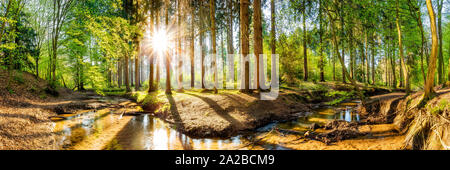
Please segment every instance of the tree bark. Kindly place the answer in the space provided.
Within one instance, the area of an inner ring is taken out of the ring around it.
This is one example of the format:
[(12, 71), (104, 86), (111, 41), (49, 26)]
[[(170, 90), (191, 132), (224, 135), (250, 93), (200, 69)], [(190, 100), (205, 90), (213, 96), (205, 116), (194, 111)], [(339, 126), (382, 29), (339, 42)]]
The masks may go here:
[(216, 41), (216, 32), (215, 13), (215, 0), (210, 0), (210, 9), (211, 27), (211, 31), (212, 49), (212, 53), (213, 55), (212, 64), (214, 75), (213, 74), (214, 88), (214, 93), (216, 94), (218, 93), (217, 86), (218, 77), (217, 76), (217, 65), (216, 61), (217, 55), (216, 57), (217, 52)]
[[(325, 82), (324, 66), (325, 66), (324, 60), (323, 49), (324, 48), (323, 43), (323, 18), (322, 14), (323, 10), (322, 4), (322, 0), (319, 0), (319, 38), (320, 44), (319, 51), (320, 59), (319, 63), (320, 75), (320, 82)], [(353, 67), (351, 67), (352, 73), (352, 78), (353, 76)]]
[(399, 7), (399, 0), (397, 0), (396, 17), (397, 17), (396, 22), (398, 34), (399, 46), (399, 50), (401, 65), (401, 67), (403, 71), (404, 84), (406, 91), (407, 94), (411, 93), (410, 92), (409, 75), (409, 71), (406, 67), (406, 63), (405, 62), (403, 48), (402, 33), (400, 24)]
[(429, 65), (427, 75), (427, 80), (425, 84), (424, 91), (424, 95), (423, 102), (425, 102), (431, 99), (435, 93), (433, 88), (434, 86), (434, 82), (436, 67), (436, 62), (438, 50), (438, 37), (436, 29), (436, 21), (435, 14), (433, 8), (433, 6), (431, 0), (426, 0), (427, 7), (429, 15), (432, 39), (432, 47), (431, 54), (429, 60)]
[[(166, 88), (165, 93), (169, 95), (171, 95), (172, 94), (171, 87), (170, 67), (170, 62), (171, 62), (170, 58), (170, 54), (169, 51), (166, 51), (165, 62), (166, 60)], [(165, 0), (165, 25), (167, 29), (169, 25), (169, 16), (168, 18), (169, 12), (169, 0)]]
[(308, 81), (308, 64), (307, 47), (307, 39), (306, 22), (306, 0), (303, 0), (302, 15), (303, 15), (302, 19), (303, 25), (303, 49), (304, 65), (303, 69), (304, 75), (304, 81)]
[[(152, 48), (152, 52), (149, 53), (149, 88), (148, 93), (153, 92), (155, 91), (154, 84), (154, 66), (155, 54)], [(154, 30), (155, 10), (153, 5), (152, 7), (150, 17), (150, 35), (153, 36), (154, 34)], [(154, 6), (154, 4), (156, 3), (152, 2)]]
[(191, 7), (191, 20), (190, 41), (190, 57), (191, 75), (191, 88), (194, 88), (195, 84), (195, 67), (194, 63), (195, 55), (195, 35), (194, 37), (195, 29), (195, 8), (193, 7)]
[(263, 50), (262, 23), (262, 17), (261, 4), (261, 0), (254, 0), (253, 4), (254, 14), (253, 19), (254, 17), (254, 25), (253, 23), (254, 29), (254, 53), (256, 57), (256, 89), (260, 90), (260, 64), (259, 59), (260, 61), (260, 55), (263, 54)]
[(438, 83), (440, 84), (444, 84), (445, 79), (444, 72), (444, 63), (442, 43), (443, 39), (442, 32), (443, 32), (442, 27), (442, 16), (443, 0), (437, 0), (438, 12), (438, 26), (438, 38), (439, 42), (438, 59)]
[(240, 0), (240, 24), (241, 44), (241, 53), (244, 63), (244, 69), (245, 73), (244, 78), (244, 89), (240, 91), (243, 92), (250, 92), (250, 87), (249, 82), (250, 84), (249, 77), (249, 61), (244, 59), (248, 58), (249, 50), (249, 11), (248, 13), (250, 1), (248, 0)]

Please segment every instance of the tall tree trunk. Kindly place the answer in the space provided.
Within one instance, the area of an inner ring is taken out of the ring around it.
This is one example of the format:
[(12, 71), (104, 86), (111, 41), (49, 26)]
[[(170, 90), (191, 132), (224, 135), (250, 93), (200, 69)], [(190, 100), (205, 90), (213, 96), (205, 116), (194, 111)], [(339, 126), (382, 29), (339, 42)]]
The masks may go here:
[(124, 59), (119, 59), (117, 64), (118, 66), (118, 79), (117, 77), (118, 82), (118, 86), (120, 89), (123, 84), (123, 77), (122, 79), (123, 73), (123, 68), (122, 70), (123, 66), (123, 62), (122, 60)]
[[(179, 92), (182, 92), (183, 90), (183, 69), (182, 71), (183, 62), (182, 51), (181, 42), (183, 38), (182, 38), (183, 36), (180, 31), (177, 31), (177, 48), (176, 46), (177, 52), (177, 57), (178, 61), (176, 69), (177, 69), (178, 77), (177, 79)], [(177, 18), (177, 22), (178, 28), (180, 28), (181, 30), (182, 14), (183, 10), (181, 5), (181, 1), (177, 1), (177, 12), (178, 10)]]
[(431, 54), (429, 58), (429, 65), (427, 75), (427, 80), (424, 87), (424, 95), (423, 102), (421, 103), (425, 104), (425, 102), (431, 99), (435, 93), (433, 88), (434, 86), (434, 81), (436, 68), (436, 64), (438, 49), (438, 37), (436, 27), (436, 21), (435, 14), (433, 8), (433, 6), (431, 0), (426, 0), (427, 7), (429, 15), (432, 39), (432, 47)]
[(125, 67), (124, 69), (125, 71), (125, 78), (126, 92), (131, 92), (130, 83), (130, 79), (129, 75), (130, 77), (129, 70), (129, 59), (128, 52), (125, 52), (125, 65), (124, 63)]
[[(166, 63), (166, 88), (165, 93), (169, 95), (171, 95), (172, 94), (171, 87), (170, 67), (170, 63), (171, 61), (170, 56), (171, 58), (169, 51), (166, 51), (165, 61)], [(169, 2), (170, 4), (169, 0), (165, 0), (165, 25), (167, 29), (169, 25)]]
[(254, 53), (256, 57), (256, 87), (259, 91), (260, 87), (260, 64), (259, 59), (260, 61), (260, 55), (263, 54), (263, 48), (262, 21), (261, 0), (254, 0), (253, 4), (254, 14), (253, 18), (254, 20), (254, 25), (253, 23), (254, 29)]
[[(372, 68), (371, 66), (372, 72), (372, 85), (375, 85), (375, 56), (376, 54), (375, 43), (374, 39), (371, 41), (373, 42), (372, 45)], [(374, 37), (372, 37), (375, 38), (375, 34)]]
[(200, 49), (201, 57), (201, 88), (204, 89), (205, 89), (205, 81), (204, 83), (205, 75), (205, 70), (204, 61), (205, 57), (204, 36), (204, 30), (203, 32), (204, 27), (205, 13), (204, 9), (203, 4), (204, 1), (200, 1), (200, 18), (199, 22), (200, 28), (199, 30), (200, 34), (199, 36), (200, 40), (200, 45), (201, 51)]
[[(154, 68), (155, 54), (152, 48), (152, 52), (150, 52), (149, 57), (149, 89), (148, 91), (149, 93), (155, 91), (154, 84)], [(151, 2), (153, 3), (152, 6), (150, 17), (150, 34), (152, 37), (155, 33), (154, 32), (155, 28), (154, 27), (155, 13), (155, 9), (153, 9), (155, 4), (155, 2)]]
[(215, 0), (210, 0), (210, 9), (211, 27), (211, 31), (212, 49), (212, 55), (213, 53), (212, 65), (214, 74), (213, 78), (214, 84), (214, 93), (218, 94), (217, 85), (218, 78), (217, 71), (217, 65), (216, 61), (217, 55), (216, 57), (217, 52), (216, 41), (216, 33), (215, 14)]
[(192, 5), (191, 10), (191, 20), (190, 41), (190, 57), (191, 75), (191, 88), (194, 88), (195, 84), (195, 67), (194, 63), (195, 55), (195, 35), (194, 37), (195, 29), (195, 9)]
[(135, 64), (134, 72), (135, 78), (135, 90), (138, 91), (139, 91), (140, 87), (140, 76), (139, 72), (140, 68), (140, 50), (141, 52), (140, 39), (139, 41), (137, 37), (136, 37), (134, 41), (136, 42), (136, 49), (134, 50), (137, 50), (137, 54), (135, 56), (135, 60), (134, 58)]
[(404, 57), (402, 37), (402, 33), (400, 24), (399, 7), (399, 0), (397, 0), (397, 1), (396, 18), (397, 16), (396, 22), (398, 34), (399, 44), (399, 51), (401, 63), (401, 67), (403, 71), (404, 85), (406, 89), (406, 93), (409, 94), (410, 92), (409, 75), (409, 71), (406, 67), (406, 65)]
[[(322, 0), (319, 0), (319, 42), (320, 40), (319, 49), (320, 60), (319, 62), (320, 76), (320, 80), (321, 82), (325, 82), (325, 78), (324, 69), (325, 65), (324, 61), (323, 48), (324, 48), (323, 41), (323, 19), (322, 12), (323, 14), (322, 5)], [(352, 71), (352, 78), (353, 76), (353, 67), (351, 67)], [(272, 1), (273, 3), (273, 0)]]
[[(157, 56), (155, 60), (156, 68), (156, 75), (155, 90), (161, 88), (159, 87), (160, 79), (160, 63), (162, 59), (162, 56)], [(163, 25), (160, 22), (160, 15), (162, 16), (161, 12), (163, 12), (163, 11), (161, 8), (160, 11), (156, 12), (156, 21), (157, 29), (160, 29), (160, 25)], [(159, 55), (161, 55), (160, 53)]]
[(308, 64), (307, 47), (307, 39), (306, 22), (306, 0), (303, 0), (302, 15), (303, 15), (302, 19), (303, 25), (303, 49), (304, 65), (303, 69), (304, 75), (304, 81), (308, 81)]
[(442, 16), (443, 0), (437, 0), (438, 14), (438, 19), (437, 17), (438, 26), (437, 24), (438, 30), (439, 49), (438, 52), (438, 83), (440, 84), (444, 84), (445, 79), (444, 72), (444, 63), (442, 43), (443, 36), (442, 35), (443, 30), (442, 29)]
[[(234, 49), (233, 42), (234, 42), (233, 35), (233, 23), (234, 19), (233, 14), (233, 0), (228, 0), (227, 3), (228, 8), (227, 27), (227, 51), (228, 55), (234, 54)], [(234, 68), (235, 67), (231, 68), (229, 73), (227, 74), (233, 74), (233, 76), (229, 76), (232, 77), (234, 81), (235, 75)], [(229, 56), (227, 57), (228, 62), (233, 62), (234, 62), (234, 56), (234, 55), (230, 58), (228, 58)], [(234, 63), (233, 63), (233, 67), (234, 65)], [(230, 79), (232, 78), (228, 78)]]
[(367, 84), (370, 84), (370, 66), (369, 57), (368, 42), (368, 34), (366, 29), (365, 38), (365, 56), (364, 54), (365, 59), (364, 59), (366, 62), (366, 80)]
[(240, 26), (241, 46), (241, 54), (243, 58), (244, 64), (244, 73), (245, 71), (244, 80), (244, 89), (240, 91), (245, 92), (250, 92), (250, 87), (249, 82), (250, 84), (249, 77), (249, 61), (244, 59), (248, 58), (249, 50), (249, 14), (248, 12), (250, 3), (249, 0), (240, 0)]

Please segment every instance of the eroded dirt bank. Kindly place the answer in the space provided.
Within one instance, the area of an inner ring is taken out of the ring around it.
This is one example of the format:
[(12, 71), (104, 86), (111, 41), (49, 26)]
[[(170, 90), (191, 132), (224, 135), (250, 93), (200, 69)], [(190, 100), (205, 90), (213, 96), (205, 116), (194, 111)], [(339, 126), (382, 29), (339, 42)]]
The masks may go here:
[(436, 90), (436, 96), (423, 107), (421, 108), (417, 107), (422, 98), (423, 93), (421, 92), (415, 93), (405, 97), (403, 93), (395, 93), (372, 97), (371, 100), (359, 108), (358, 111), (364, 119), (363, 123), (371, 125), (382, 124), (392, 124), (396, 131), (400, 134), (405, 136), (402, 142), (403, 148), (412, 149), (429, 149), (433, 150), (450, 149), (450, 88)]
[(233, 136), (245, 130), (251, 130), (277, 120), (289, 120), (294, 119), (305, 114), (311, 110), (311, 105), (302, 103), (297, 94), (285, 93), (281, 93), (277, 100), (273, 101), (263, 101), (259, 99), (259, 94), (245, 94), (234, 91), (221, 91), (219, 95), (207, 93), (200, 93), (192, 91), (187, 91), (183, 93), (176, 93), (172, 95), (168, 95), (160, 94), (161, 103), (161, 107), (156, 111), (154, 115), (174, 125), (176, 129), (192, 137), (220, 137), (225, 138)]
[[(334, 91), (340, 91), (349, 92), (353, 90), (351, 86), (343, 84), (322, 84), (323, 87), (317, 90), (306, 90), (302, 91), (295, 88), (285, 88), (281, 90), (278, 98), (273, 101), (261, 101), (258, 93), (252, 94), (247, 94), (241, 93), (236, 90), (221, 90), (219, 94), (204, 93), (194, 90), (177, 93), (170, 95), (166, 95), (160, 92), (144, 100), (159, 100), (156, 102), (149, 102), (150, 104), (143, 102), (143, 106), (147, 111), (154, 112), (154, 116), (158, 117), (174, 125), (176, 129), (192, 137), (220, 137), (225, 138), (237, 135), (241, 132), (251, 130), (275, 121), (289, 121), (307, 115), (313, 107), (321, 106), (330, 101), (341, 96), (329, 96), (329, 92)], [(389, 93), (389, 90), (378, 88), (369, 88), (365, 90), (365, 94), (380, 94)], [(347, 100), (351, 99), (351, 96), (345, 96)]]

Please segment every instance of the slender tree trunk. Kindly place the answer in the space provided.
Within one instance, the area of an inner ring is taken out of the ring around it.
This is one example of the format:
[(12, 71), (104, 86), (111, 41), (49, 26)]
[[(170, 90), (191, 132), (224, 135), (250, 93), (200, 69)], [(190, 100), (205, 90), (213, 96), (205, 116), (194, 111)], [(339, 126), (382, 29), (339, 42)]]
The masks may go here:
[(425, 84), (424, 90), (425, 94), (424, 92), (423, 105), (427, 101), (431, 99), (435, 93), (433, 88), (434, 86), (434, 81), (436, 69), (436, 64), (438, 49), (438, 37), (436, 27), (436, 21), (435, 14), (433, 8), (433, 6), (431, 0), (426, 0), (427, 7), (431, 24), (430, 25), (431, 29), (432, 41), (432, 47), (431, 54), (429, 58), (429, 64), (427, 76), (427, 80)]
[[(155, 91), (154, 84), (154, 68), (155, 54), (154, 52), (150, 52), (149, 57), (149, 88), (148, 93), (153, 92)], [(151, 9), (150, 20), (150, 33), (153, 37), (154, 33), (155, 35), (154, 30), (155, 30), (154, 26), (155, 14), (155, 10), (153, 9)], [(153, 3), (152, 1), (153, 5), (155, 5), (154, 1)]]
[[(178, 86), (179, 93), (183, 91), (183, 72), (182, 68), (183, 64), (182, 50), (181, 43), (183, 35), (182, 35), (179, 30), (177, 33), (178, 34), (177, 39), (177, 56), (178, 60), (177, 67), (178, 78), (177, 80), (179, 88)], [(182, 13), (183, 11), (181, 4), (181, 1), (177, 1), (177, 6), (178, 10), (177, 19), (178, 28), (181, 28)]]
[[(319, 62), (320, 76), (320, 80), (321, 82), (325, 82), (325, 77), (324, 68), (325, 64), (324, 62), (323, 47), (324, 49), (323, 40), (323, 19), (322, 12), (323, 14), (322, 5), (322, 0), (319, 0), (319, 42), (320, 40), (319, 49), (320, 60)], [(352, 71), (352, 78), (353, 76), (353, 67), (351, 67)]]
[(366, 76), (367, 84), (370, 84), (370, 67), (368, 47), (368, 34), (366, 29), (365, 38), (365, 55), (364, 55), (366, 63)]
[(399, 44), (399, 51), (401, 63), (401, 67), (403, 71), (404, 84), (406, 89), (406, 93), (408, 94), (410, 93), (409, 76), (408, 70), (407, 70), (405, 61), (404, 57), (402, 37), (402, 33), (400, 24), (399, 7), (399, 0), (397, 0), (397, 8), (396, 15), (397, 19), (396, 22), (398, 34)]
[(118, 66), (118, 79), (117, 77), (118, 82), (118, 86), (120, 89), (123, 83), (122, 77), (123, 75), (123, 68), (122, 70), (123, 65), (123, 61), (122, 60), (124, 59), (119, 59), (117, 64)]
[(444, 63), (442, 43), (443, 36), (442, 35), (443, 30), (442, 29), (442, 16), (443, 0), (437, 0), (438, 12), (438, 19), (437, 17), (438, 26), (437, 24), (438, 30), (439, 49), (438, 58), (438, 83), (440, 84), (444, 84), (445, 79), (444, 72)]
[(205, 19), (205, 13), (203, 5), (203, 1), (200, 1), (200, 22), (199, 20), (200, 30), (199, 28), (200, 32), (200, 45), (201, 51), (200, 49), (201, 55), (201, 85), (202, 89), (205, 89), (205, 81), (204, 83), (205, 75), (205, 70), (204, 61), (205, 57), (204, 40), (204, 33), (203, 28), (204, 30), (204, 25), (203, 23)]
[[(156, 68), (156, 75), (155, 90), (161, 88), (159, 87), (160, 79), (160, 63), (162, 59), (162, 56), (158, 56), (158, 58), (157, 56), (155, 60)], [(156, 12), (156, 20), (157, 28), (160, 29), (160, 25), (162, 25), (162, 23), (160, 23), (160, 14), (162, 17), (162, 14), (163, 10), (161, 9), (160, 11)], [(161, 55), (160, 53), (159, 55)]]
[(130, 84), (129, 65), (129, 61), (128, 52), (125, 52), (125, 65), (124, 63), (125, 67), (124, 69), (125, 71), (125, 78), (126, 92), (131, 92)]
[(260, 61), (260, 55), (263, 54), (263, 48), (262, 21), (261, 0), (254, 0), (253, 4), (254, 14), (253, 18), (254, 20), (254, 25), (253, 23), (254, 29), (254, 53), (256, 57), (256, 87), (259, 91), (260, 89), (260, 64), (259, 59)]
[(245, 59), (248, 57), (249, 51), (249, 13), (248, 13), (250, 1), (248, 0), (240, 0), (240, 25), (241, 45), (241, 54), (243, 58), (244, 64), (244, 73), (245, 71), (244, 80), (244, 90), (240, 90), (243, 92), (250, 92), (250, 87), (249, 82), (250, 84), (249, 77), (249, 61)]
[(212, 65), (214, 74), (213, 78), (214, 84), (214, 93), (218, 94), (217, 85), (218, 80), (217, 69), (217, 65), (216, 60), (217, 56), (216, 37), (216, 33), (215, 14), (215, 0), (210, 0), (210, 9), (211, 27), (211, 31), (212, 49), (212, 55), (213, 53)]
[[(166, 63), (166, 88), (165, 93), (169, 95), (171, 95), (172, 94), (171, 87), (170, 67), (171, 57), (169, 51), (164, 52), (166, 53), (165, 59)], [(165, 25), (167, 29), (169, 25), (169, 2), (170, 4), (169, 0), (165, 0)]]
[[(371, 66), (372, 70), (372, 85), (375, 85), (375, 54), (376, 56), (375, 42), (376, 41), (372, 40), (373, 44), (372, 42), (372, 68)], [(375, 38), (375, 34), (374, 37), (372, 38)]]
[(190, 42), (190, 57), (191, 75), (191, 88), (194, 88), (195, 84), (195, 67), (194, 63), (195, 55), (195, 35), (194, 37), (195, 29), (195, 8), (193, 7), (191, 7), (191, 21)]
[(308, 81), (308, 64), (307, 47), (307, 39), (306, 22), (306, 0), (303, 0), (303, 7), (302, 12), (303, 18), (302, 16), (303, 28), (303, 49), (304, 65), (303, 69), (304, 75), (304, 81)]
[[(233, 0), (228, 0), (227, 3), (228, 8), (227, 27), (227, 51), (228, 55), (232, 55), (233, 55), (231, 58), (228, 58), (229, 56), (227, 57), (228, 63), (229, 62), (234, 62), (234, 50), (233, 41), (234, 43), (233, 32), (233, 23), (234, 19), (233, 14)], [(229, 73), (228, 74), (232, 77), (234, 78), (236, 77), (235, 75), (234, 68), (235, 67), (231, 68)], [(232, 76), (229, 74), (233, 74), (233, 76)], [(233, 65), (234, 67), (234, 64)]]

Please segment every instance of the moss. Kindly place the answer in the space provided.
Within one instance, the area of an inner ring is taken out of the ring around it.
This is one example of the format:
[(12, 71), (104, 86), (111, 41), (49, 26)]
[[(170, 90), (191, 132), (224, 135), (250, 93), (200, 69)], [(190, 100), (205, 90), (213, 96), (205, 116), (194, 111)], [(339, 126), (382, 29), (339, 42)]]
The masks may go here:
[(443, 113), (443, 112), (446, 108), (447, 107), (449, 106), (450, 102), (448, 100), (444, 99), (442, 100), (435, 106), (433, 106), (429, 105), (430, 109), (429, 109), (431, 114), (436, 115)]
[(333, 98), (333, 100), (329, 102), (328, 102), (325, 104), (331, 105), (335, 105), (339, 104), (344, 101), (348, 99), (351, 99), (354, 95), (355, 97), (356, 92), (354, 91), (346, 92), (348, 91), (337, 91), (331, 90), (333, 91), (329, 91), (326, 95), (328, 97)]

